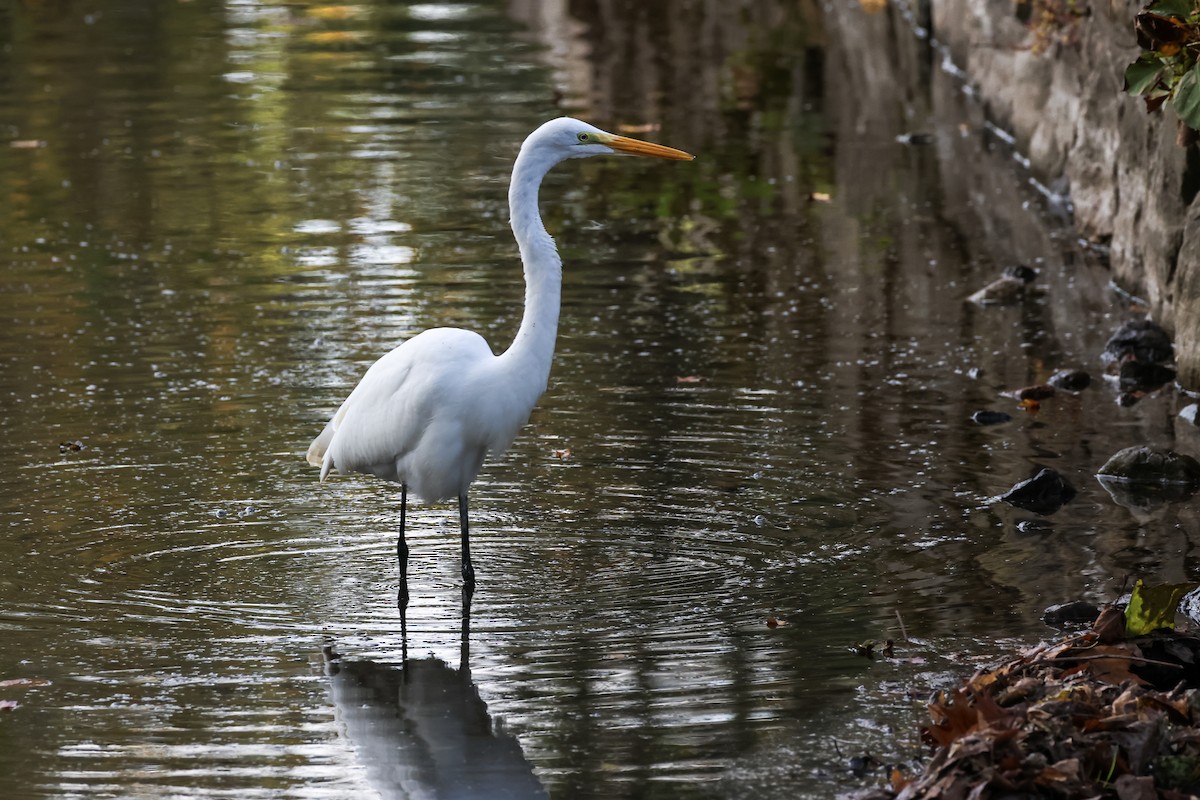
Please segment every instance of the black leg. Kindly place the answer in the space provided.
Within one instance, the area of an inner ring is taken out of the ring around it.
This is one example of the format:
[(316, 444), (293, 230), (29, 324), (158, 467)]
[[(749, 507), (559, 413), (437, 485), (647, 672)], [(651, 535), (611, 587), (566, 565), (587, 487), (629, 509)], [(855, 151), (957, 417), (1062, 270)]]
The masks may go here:
[(407, 572), (409, 549), (406, 543), (405, 535), (407, 486), (402, 484), (400, 523), (400, 530), (397, 542), (397, 556), (399, 568), (399, 583), (397, 604), (401, 616), (402, 626), (402, 633), (404, 627), (406, 610), (409, 600), (409, 594), (407, 582)]
[(462, 574), (464, 582), (464, 590), (473, 591), (475, 582), (475, 574), (471, 561), (469, 543), (468, 508), (467, 494), (463, 493), (459, 498), (460, 525), (462, 540)]
[(473, 588), (465, 583), (462, 589), (462, 623), (460, 645), (460, 660), (459, 671), (464, 680), (469, 684), (470, 680), (469, 655), (470, 619)]

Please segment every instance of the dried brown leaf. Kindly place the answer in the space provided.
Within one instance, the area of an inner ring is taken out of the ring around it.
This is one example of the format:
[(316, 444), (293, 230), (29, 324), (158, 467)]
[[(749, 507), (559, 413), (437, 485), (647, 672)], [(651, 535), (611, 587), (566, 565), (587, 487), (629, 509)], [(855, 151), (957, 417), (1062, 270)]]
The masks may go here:
[(1125, 628), (1126, 624), (1124, 612), (1119, 608), (1110, 605), (1103, 609), (1093, 625), (1091, 631), (1096, 634), (1098, 641), (1104, 644), (1109, 644), (1124, 640), (1126, 636)]

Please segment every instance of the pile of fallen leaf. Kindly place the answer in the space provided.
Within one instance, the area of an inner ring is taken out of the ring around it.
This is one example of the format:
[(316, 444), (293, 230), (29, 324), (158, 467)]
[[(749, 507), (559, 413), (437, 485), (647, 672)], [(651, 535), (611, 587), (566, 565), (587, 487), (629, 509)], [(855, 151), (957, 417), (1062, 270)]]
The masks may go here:
[(921, 733), (935, 751), (922, 773), (913, 777), (896, 767), (891, 771), (889, 787), (857, 795), (862, 800), (926, 798), (956, 799), (1038, 797), (1067, 798), (1117, 798), (1121, 800), (1181, 800), (1200, 794), (1200, 636), (1168, 629), (1130, 636), (1124, 611), (1106, 608), (1089, 631), (1055, 644), (1041, 644), (994, 668), (979, 671), (956, 690), (941, 693), (928, 705), (932, 722)]

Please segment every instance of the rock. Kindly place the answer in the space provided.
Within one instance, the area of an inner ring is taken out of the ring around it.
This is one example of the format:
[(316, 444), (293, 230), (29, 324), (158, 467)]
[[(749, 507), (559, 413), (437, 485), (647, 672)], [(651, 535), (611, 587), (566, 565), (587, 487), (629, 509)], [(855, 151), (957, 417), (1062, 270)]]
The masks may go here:
[(1076, 491), (1064, 477), (1053, 469), (1043, 468), (1032, 478), (1017, 484), (999, 499), (1016, 507), (1044, 516), (1050, 516), (1076, 496)]
[(1189, 456), (1172, 451), (1141, 446), (1134, 446), (1118, 452), (1097, 472), (1097, 479), (1116, 503), (1132, 511), (1138, 516), (1146, 516), (1167, 505), (1189, 500), (1200, 487), (1200, 462)]
[(1134, 446), (1122, 450), (1112, 456), (1098, 471), (1097, 476), (1128, 482), (1189, 485), (1200, 489), (1200, 463), (1193, 457), (1170, 450), (1145, 446)]
[(1051, 386), (1064, 391), (1078, 392), (1087, 388), (1091, 382), (1091, 376), (1084, 370), (1059, 370), (1051, 376), (1047, 383)]
[(1001, 305), (1013, 303), (1023, 298), (1027, 286), (1033, 281), (1038, 271), (1025, 265), (1018, 265), (1006, 269), (1001, 277), (969, 296), (967, 301), (980, 305)]
[(1056, 388), (1047, 384), (1040, 384), (1029, 386), (1014, 390), (1002, 392), (1005, 396), (1013, 397), (1019, 400), (1041, 401), (1053, 397), (1056, 393)]
[(1180, 418), (1192, 425), (1197, 425), (1197, 415), (1200, 410), (1200, 404), (1192, 403), (1182, 409), (1178, 414)]
[(1042, 620), (1045, 624), (1055, 627), (1061, 627), (1075, 625), (1090, 625), (1099, 617), (1100, 609), (1093, 604), (1080, 600), (1059, 604), (1046, 608), (1042, 616)]
[(1179, 612), (1185, 616), (1195, 624), (1200, 625), (1200, 589), (1196, 589), (1186, 594), (1181, 599), (1178, 608)]
[(1119, 800), (1157, 800), (1160, 794), (1156, 791), (1154, 778), (1150, 776), (1137, 776), (1130, 774), (1123, 774), (1116, 779), (1114, 786)]
[(975, 412), (970, 419), (977, 424), (983, 426), (1002, 424), (1012, 420), (1012, 416), (1004, 412), (994, 411), (983, 410)]
[(1150, 363), (1134, 360), (1128, 360), (1121, 363), (1119, 374), (1119, 387), (1124, 392), (1152, 391), (1175, 379), (1176, 373), (1173, 368), (1154, 363)]
[(1118, 362), (1130, 359), (1149, 364), (1170, 361), (1174, 355), (1174, 349), (1170, 337), (1162, 327), (1147, 319), (1126, 321), (1112, 335), (1106, 344), (1102, 357), (1107, 363)]

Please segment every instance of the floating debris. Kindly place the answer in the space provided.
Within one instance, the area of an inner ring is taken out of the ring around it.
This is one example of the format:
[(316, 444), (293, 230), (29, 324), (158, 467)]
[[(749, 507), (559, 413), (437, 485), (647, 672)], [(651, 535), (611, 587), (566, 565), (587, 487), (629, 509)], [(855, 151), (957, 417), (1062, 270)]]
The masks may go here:
[(1026, 265), (1016, 265), (1005, 270), (1001, 277), (969, 296), (966, 300), (977, 305), (1005, 305), (1014, 303), (1022, 299), (1025, 295), (1027, 287), (1031, 284), (1038, 274), (1037, 270)]
[(855, 800), (914, 800), (918, 798), (1052, 797), (1074, 800), (1103, 797), (1124, 800), (1185, 800), (1200, 790), (1200, 637), (1167, 629), (1132, 637), (1127, 632), (1127, 613), (1110, 606), (1100, 613), (1091, 630), (1055, 644), (1040, 644), (993, 668), (980, 670), (958, 688), (938, 694), (928, 705), (931, 723), (920, 731), (935, 752), (920, 774), (909, 776), (897, 767), (891, 771), (890, 786), (856, 793)]

